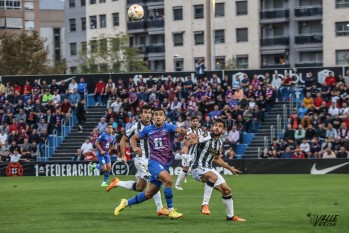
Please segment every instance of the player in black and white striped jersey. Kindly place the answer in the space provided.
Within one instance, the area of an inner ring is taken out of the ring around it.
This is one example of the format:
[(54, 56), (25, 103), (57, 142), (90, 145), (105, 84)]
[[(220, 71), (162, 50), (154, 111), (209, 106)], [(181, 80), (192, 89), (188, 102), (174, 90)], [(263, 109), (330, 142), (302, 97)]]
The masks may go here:
[[(181, 183), (185, 180), (189, 172), (190, 164), (194, 156), (196, 151), (197, 145), (191, 145), (189, 149), (189, 150), (188, 154), (182, 154), (182, 170), (178, 177), (176, 181), (175, 188), (178, 190), (183, 190), (182, 186), (181, 188)], [(198, 128), (199, 120), (199, 118), (195, 116), (191, 118), (191, 126), (188, 130), (189, 133), (194, 133), (198, 135), (200, 138), (203, 134), (203, 132), (201, 128)]]
[(202, 206), (201, 210), (202, 214), (209, 215), (210, 213), (208, 206), (213, 189), (214, 188), (222, 193), (223, 202), (225, 206), (227, 216), (226, 220), (237, 221), (246, 221), (246, 220), (235, 215), (234, 212), (231, 190), (224, 179), (212, 166), (213, 161), (217, 164), (229, 170), (234, 174), (240, 173), (240, 171), (230, 166), (225, 162), (221, 158), (223, 142), (219, 139), (225, 130), (225, 123), (222, 119), (217, 119), (214, 124), (210, 137), (195, 139), (185, 139), (185, 146), (180, 150), (184, 153), (188, 151), (188, 147), (194, 144), (197, 144), (196, 154), (191, 167), (192, 171), (192, 175), (195, 180), (205, 183), (205, 188)]
[[(134, 164), (137, 170), (136, 177), (138, 181), (120, 181), (116, 176), (106, 190), (108, 192), (113, 188), (120, 187), (140, 192), (144, 191), (147, 186), (147, 181), (150, 175), (148, 171), (148, 160), (150, 153), (150, 149), (149, 145), (148, 138), (143, 138), (138, 142), (137, 147), (141, 148), (142, 153), (140, 156), (138, 153), (134, 159)], [(152, 112), (152, 108), (148, 105), (143, 105), (140, 110), (140, 116), (141, 120), (126, 131), (122, 138), (120, 142), (120, 149), (122, 157), (122, 160), (126, 162), (125, 149), (125, 145), (128, 140), (136, 133), (142, 131), (144, 127), (155, 123), (151, 120)], [(157, 207), (157, 213), (159, 216), (163, 215), (168, 216), (169, 212), (166, 208), (164, 208), (161, 200), (161, 196), (160, 191), (154, 196), (154, 200)]]

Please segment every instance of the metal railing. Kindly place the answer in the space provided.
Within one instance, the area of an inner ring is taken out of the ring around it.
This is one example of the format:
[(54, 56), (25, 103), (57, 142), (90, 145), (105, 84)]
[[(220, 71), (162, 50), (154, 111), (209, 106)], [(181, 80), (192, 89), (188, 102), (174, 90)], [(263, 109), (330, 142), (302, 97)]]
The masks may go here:
[(261, 151), (261, 147), (258, 147), (258, 153), (257, 151), (258, 155), (257, 153), (258, 158), (260, 158)]
[(284, 133), (282, 131), (282, 125), (281, 121), (282, 122), (280, 114), (278, 114), (277, 117), (277, 131), (276, 129), (277, 134), (277, 138), (279, 141), (280, 137), (280, 134)]
[(264, 136), (264, 148), (268, 148), (268, 137), (266, 136)]
[[(44, 156), (46, 162), (49, 154), (49, 141), (47, 138), (45, 141), (45, 155)], [(41, 156), (42, 158), (42, 155)]]
[(283, 121), (284, 119), (283, 124), (283, 128), (285, 132), (287, 127), (288, 122), (287, 111), (287, 107), (285, 103), (283, 106)]
[[(61, 121), (61, 135), (63, 135), (63, 138), (65, 134), (67, 129), (66, 128), (66, 121), (67, 120), (63, 119)], [(71, 123), (71, 120), (70, 121)]]
[(85, 106), (85, 110), (86, 112), (89, 105), (88, 102), (89, 101), (88, 98), (88, 93), (89, 92), (85, 91), (84, 96), (84, 101), (85, 99), (84, 106), (85, 104), (84, 108)]
[(274, 125), (271, 125), (270, 128), (270, 135), (272, 141), (275, 137), (275, 129)]

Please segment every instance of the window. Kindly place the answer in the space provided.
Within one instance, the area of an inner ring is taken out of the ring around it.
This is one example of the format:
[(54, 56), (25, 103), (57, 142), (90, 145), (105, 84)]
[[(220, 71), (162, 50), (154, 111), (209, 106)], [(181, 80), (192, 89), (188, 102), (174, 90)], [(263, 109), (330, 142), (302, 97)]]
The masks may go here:
[(69, 7), (71, 8), (75, 7), (75, 0), (69, 0)]
[(100, 28), (105, 28), (106, 26), (106, 15), (105, 14), (103, 15), (99, 15)]
[(0, 0), (0, 9), (15, 10), (21, 10), (21, 1), (19, 0)]
[(336, 8), (349, 8), (349, 0), (336, 0)]
[(25, 10), (34, 10), (34, 2), (24, 2), (24, 6)]
[(184, 71), (183, 63), (183, 59), (180, 59), (176, 58), (174, 62), (175, 64), (175, 71), (178, 72), (180, 71)]
[(336, 64), (339, 65), (347, 65), (349, 61), (349, 50), (336, 50)]
[(25, 23), (25, 29), (27, 30), (31, 30), (35, 28), (35, 22), (32, 20), (26, 20)]
[(237, 1), (236, 4), (236, 14), (239, 15), (246, 15), (248, 14), (247, 1)]
[(91, 53), (96, 53), (98, 48), (97, 47), (97, 41), (96, 40), (92, 40), (90, 43)]
[(80, 0), (80, 4), (81, 6), (85, 6), (86, 4), (86, 0)]
[(113, 25), (114, 26), (119, 26), (119, 22), (120, 24), (119, 19), (119, 13), (112, 13)]
[(90, 28), (93, 29), (97, 28), (97, 17), (95, 16), (90, 16)]
[(81, 53), (82, 55), (86, 55), (87, 53), (87, 43), (85, 42), (81, 42)]
[(225, 31), (223, 30), (215, 30), (215, 44), (225, 43)]
[(345, 22), (336, 22), (336, 36), (349, 36), (349, 21)]
[(238, 69), (247, 69), (248, 67), (248, 55), (237, 55), (236, 58), (236, 64)]
[(77, 44), (75, 43), (70, 43), (70, 55), (72, 56), (76, 56), (77, 54)]
[(84, 31), (86, 30), (86, 18), (84, 17), (82, 18), (81, 19), (81, 30)]
[(323, 61), (323, 53), (319, 51), (320, 52), (316, 52), (317, 51), (313, 52), (301, 52), (299, 53), (300, 63), (303, 64), (307, 64), (322, 63)]
[(199, 19), (204, 18), (204, 5), (202, 4), (200, 5), (194, 5), (194, 19)]
[(99, 3), (106, 3), (106, 0), (99, 0)]
[(183, 46), (183, 33), (173, 33), (173, 40), (174, 46)]
[(90, 4), (96, 4), (96, 1), (98, 0), (90, 0)]
[(194, 34), (194, 43), (195, 45), (199, 45), (204, 44), (204, 31), (195, 31)]
[(237, 28), (236, 31), (236, 38), (237, 42), (247, 42), (248, 40), (248, 29), (246, 28)]
[(73, 74), (77, 73), (77, 67), (76, 66), (72, 66), (71, 68), (70, 66), (70, 73)]
[(225, 12), (224, 5), (225, 7), (224, 3), (216, 3), (215, 6), (215, 17), (223, 17), (225, 16)]
[(176, 6), (178, 7), (173, 7), (173, 20), (183, 20), (183, 10), (182, 6)]
[(215, 62), (215, 70), (223, 70), (225, 67), (225, 58), (224, 56), (222, 57), (216, 57)]
[(73, 19), (69, 19), (69, 24), (70, 32), (72, 32), (76, 31), (76, 19), (75, 18)]

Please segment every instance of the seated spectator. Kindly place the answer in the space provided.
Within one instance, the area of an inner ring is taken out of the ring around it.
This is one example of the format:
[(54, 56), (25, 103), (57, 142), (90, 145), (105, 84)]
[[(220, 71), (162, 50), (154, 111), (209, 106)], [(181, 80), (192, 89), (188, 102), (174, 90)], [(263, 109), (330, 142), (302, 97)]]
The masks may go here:
[(271, 156), (271, 154), (270, 154), (268, 149), (266, 147), (260, 155), (259, 158), (266, 159), (270, 158)]
[(77, 154), (76, 152), (73, 158), (74, 161), (83, 161), (84, 160), (84, 156), (81, 149), (77, 149)]
[(268, 158), (272, 159), (276, 159), (281, 157), (280, 156), (277, 150), (272, 150), (271, 157)]
[(298, 148), (297, 148), (293, 154), (292, 157), (294, 159), (304, 159), (305, 157), (303, 152)]
[(84, 153), (84, 161), (96, 161), (97, 159), (96, 155), (94, 151), (92, 151)]
[(341, 146), (339, 151), (336, 153), (336, 157), (339, 158), (349, 158), (349, 154), (347, 150), (346, 150), (344, 146)]
[(229, 131), (228, 138), (229, 141), (232, 147), (235, 148), (236, 144), (239, 144), (240, 138), (240, 134), (238, 130), (237, 132), (237, 128), (235, 124), (234, 126), (233, 126), (231, 131)]
[(300, 143), (299, 148), (296, 149), (299, 149), (303, 154), (303, 156), (306, 155), (308, 159), (309, 158), (311, 157), (311, 149), (310, 144), (309, 144), (307, 139), (303, 139), (301, 145)]
[(316, 158), (321, 158), (320, 154), (321, 150), (321, 146), (319, 141), (317, 137), (314, 137), (310, 144), (311, 146), (311, 152), (313, 157)]
[(303, 102), (302, 105), (298, 110), (298, 114), (300, 119), (304, 118), (304, 117), (308, 111), (308, 109)]
[(284, 135), (284, 138), (287, 139), (291, 138), (294, 139), (295, 135), (295, 131), (293, 129), (291, 124), (288, 124), (287, 127), (286, 131)]
[(336, 105), (336, 102), (332, 102), (331, 106), (328, 110), (328, 113), (332, 116), (330, 117), (334, 117), (334, 115), (338, 115), (339, 114), (339, 110)]
[(303, 104), (302, 105), (308, 109), (310, 109), (314, 102), (313, 98), (312, 97), (310, 92), (308, 92), (307, 91), (306, 96), (303, 100)]
[(103, 133), (105, 131), (108, 124), (106, 121), (106, 120), (103, 116), (100, 120), (100, 121), (97, 126), (98, 132)]
[(305, 132), (306, 134), (305, 130), (304, 130), (302, 125), (299, 125), (298, 129), (295, 132), (294, 137), (298, 145), (302, 142), (301, 141), (305, 138)]
[(13, 163), (19, 162), (19, 160), (20, 160), (22, 156), (17, 148), (15, 148), (10, 154), (10, 162)]
[(11, 158), (10, 155), (10, 151), (7, 149), (3, 151), (1, 157), (2, 162), (10, 162)]
[(327, 137), (323, 143), (321, 145), (321, 156), (324, 154), (327, 149), (331, 149), (332, 148), (332, 144), (330, 140), (331, 139)]
[(326, 138), (328, 138), (332, 140), (337, 137), (337, 130), (332, 127), (334, 126), (330, 123), (329, 122), (328, 127), (326, 131)]
[(330, 149), (332, 148), (328, 148), (323, 154), (322, 158), (324, 159), (335, 158), (336, 158), (336, 154)]

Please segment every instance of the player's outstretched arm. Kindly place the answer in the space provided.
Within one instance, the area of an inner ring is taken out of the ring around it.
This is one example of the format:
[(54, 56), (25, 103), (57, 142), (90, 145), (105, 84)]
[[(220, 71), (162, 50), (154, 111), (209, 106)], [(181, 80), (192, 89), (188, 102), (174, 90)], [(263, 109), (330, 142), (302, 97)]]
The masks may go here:
[(130, 141), (131, 147), (133, 151), (137, 154), (141, 154), (141, 150), (138, 146), (137, 148), (137, 141), (141, 140), (140, 139), (139, 135), (137, 134), (139, 133), (135, 133), (131, 138)]
[(119, 143), (120, 146), (121, 158), (123, 162), (126, 162), (127, 161), (125, 151), (126, 143), (128, 139), (125, 135), (123, 135), (120, 141), (120, 145)]
[(222, 159), (220, 155), (216, 155), (218, 156), (215, 156), (214, 162), (220, 166), (229, 170), (235, 175), (238, 176), (238, 173), (242, 173), (241, 171), (235, 168), (230, 166)]

